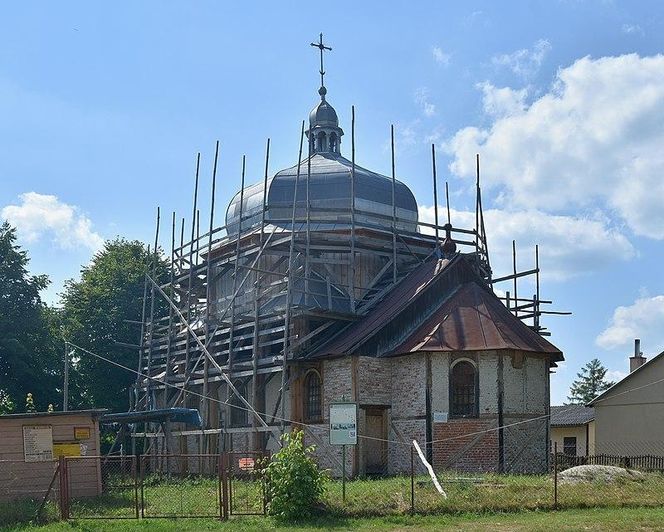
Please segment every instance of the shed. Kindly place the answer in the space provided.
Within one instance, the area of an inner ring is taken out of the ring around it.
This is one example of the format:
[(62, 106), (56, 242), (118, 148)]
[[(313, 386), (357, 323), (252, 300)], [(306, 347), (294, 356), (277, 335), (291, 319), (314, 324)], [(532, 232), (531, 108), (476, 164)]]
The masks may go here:
[(39, 498), (45, 495), (53, 478), (59, 457), (64, 456), (77, 461), (76, 467), (70, 468), (70, 487), (73, 496), (94, 496), (101, 493), (101, 470), (99, 459), (94, 458), (100, 456), (100, 442), (99, 417), (107, 410), (78, 410), (63, 412), (46, 412), (11, 414), (0, 416), (0, 501), (27, 498)]

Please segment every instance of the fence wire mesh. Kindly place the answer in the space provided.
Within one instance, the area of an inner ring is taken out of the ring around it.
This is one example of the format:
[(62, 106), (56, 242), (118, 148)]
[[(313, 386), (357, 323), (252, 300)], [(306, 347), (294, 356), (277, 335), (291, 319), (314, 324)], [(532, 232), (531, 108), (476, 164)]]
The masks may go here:
[(158, 517), (219, 517), (221, 513), (221, 500), (219, 470), (219, 455), (201, 454), (191, 455), (150, 455), (142, 456), (140, 462), (140, 500), (141, 516), (145, 518)]
[(138, 517), (139, 506), (138, 495), (138, 471), (137, 458), (133, 456), (110, 456), (104, 457), (91, 456), (87, 457), (70, 457), (65, 460), (67, 471), (67, 480), (68, 512), (70, 517), (79, 519), (94, 518), (134, 519)]

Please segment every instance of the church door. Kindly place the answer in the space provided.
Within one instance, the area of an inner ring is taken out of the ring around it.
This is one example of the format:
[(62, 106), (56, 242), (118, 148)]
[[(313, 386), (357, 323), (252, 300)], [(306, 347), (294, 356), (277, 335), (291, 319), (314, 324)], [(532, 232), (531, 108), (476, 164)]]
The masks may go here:
[(384, 408), (368, 408), (366, 411), (366, 436), (369, 436), (364, 440), (365, 450), (365, 470), (367, 475), (380, 475), (387, 474), (388, 467), (387, 426), (387, 410)]

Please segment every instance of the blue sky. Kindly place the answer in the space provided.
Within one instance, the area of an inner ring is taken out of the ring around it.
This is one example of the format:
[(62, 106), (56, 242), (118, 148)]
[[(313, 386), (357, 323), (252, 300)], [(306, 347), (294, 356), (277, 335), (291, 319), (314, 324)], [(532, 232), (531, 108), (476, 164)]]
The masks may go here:
[[(357, 107), (357, 161), (374, 170), (389, 174), (389, 125), (397, 130), (397, 173), (414, 191), (424, 218), (431, 216), (430, 142), (438, 145), (439, 177), (450, 182), (454, 223), (465, 226), (473, 205), (473, 153), (481, 153), (488, 236), (495, 273), (507, 273), (510, 239), (517, 238), (520, 266), (529, 267), (535, 242), (541, 245), (544, 297), (554, 299), (558, 309), (571, 310), (574, 316), (544, 318), (567, 360), (552, 378), (553, 403), (562, 402), (579, 366), (598, 355), (617, 379), (627, 371), (633, 337), (640, 337), (647, 357), (664, 350), (664, 283), (660, 270), (664, 252), (664, 187), (662, 183), (664, 131), (664, 10), (660, 2), (566, 1), (536, 2), (371, 2), (223, 4), (219, 2), (24, 2), (5, 5), (0, 26), (0, 214), (18, 226), (21, 242), (31, 254), (34, 273), (47, 273), (54, 282), (44, 297), (54, 303), (65, 279), (75, 277), (104, 239), (118, 235), (152, 241), (155, 207), (190, 218), (195, 153), (202, 151), (202, 212), (208, 213), (210, 170), (215, 139), (222, 141), (218, 202), (223, 207), (238, 187), (241, 156), (247, 154), (249, 182), (261, 179), (266, 137), (272, 138), (271, 172), (289, 166), (296, 159), (300, 124), (317, 100), (318, 56), (308, 44), (322, 31), (333, 50), (326, 59), (328, 97), (349, 133), (351, 104)], [(533, 288), (523, 283), (522, 294)]]

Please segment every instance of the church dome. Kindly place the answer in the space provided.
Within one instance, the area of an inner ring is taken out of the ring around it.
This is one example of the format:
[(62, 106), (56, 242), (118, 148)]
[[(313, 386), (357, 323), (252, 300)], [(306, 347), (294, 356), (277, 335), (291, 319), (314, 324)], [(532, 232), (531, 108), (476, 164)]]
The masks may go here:
[[(296, 219), (303, 220), (307, 213), (306, 200), (309, 196), (309, 219), (313, 230), (324, 231), (348, 228), (351, 223), (351, 189), (354, 189), (355, 223), (364, 227), (391, 230), (393, 221), (393, 195), (397, 220), (396, 227), (401, 230), (416, 232), (418, 217), (417, 203), (411, 190), (402, 182), (395, 180), (393, 193), (393, 184), (390, 178), (355, 165), (341, 155), (341, 138), (344, 133), (340, 127), (336, 111), (326, 99), (327, 90), (323, 84), (318, 90), (321, 100), (309, 115), (309, 127), (307, 131), (309, 157), (303, 160), (300, 166), (296, 205)], [(242, 195), (239, 191), (230, 202), (226, 216), (226, 224), (229, 234), (238, 232), (241, 212), (243, 232), (258, 225), (263, 221), (263, 199), (265, 198), (265, 223), (289, 228), (292, 223), (293, 205), (298, 164), (278, 172), (266, 182), (267, 192), (263, 182), (246, 187)], [(240, 206), (240, 195), (244, 200)], [(354, 175), (354, 185), (350, 184)]]
[(335, 128), (338, 127), (338, 117), (335, 110), (325, 99), (326, 89), (322, 86), (319, 92), (321, 94), (322, 98), (321, 102), (311, 111), (309, 116), (310, 130), (317, 126), (326, 127), (331, 127)]

